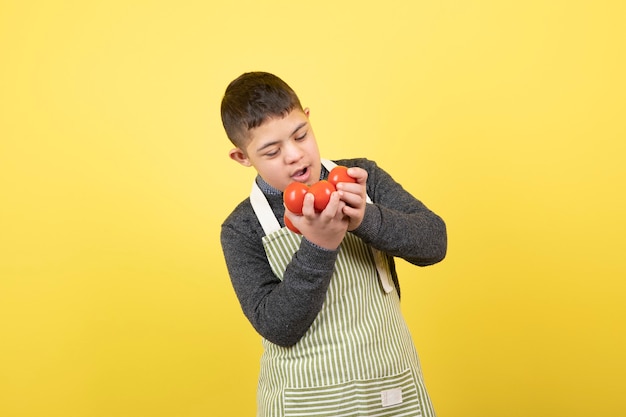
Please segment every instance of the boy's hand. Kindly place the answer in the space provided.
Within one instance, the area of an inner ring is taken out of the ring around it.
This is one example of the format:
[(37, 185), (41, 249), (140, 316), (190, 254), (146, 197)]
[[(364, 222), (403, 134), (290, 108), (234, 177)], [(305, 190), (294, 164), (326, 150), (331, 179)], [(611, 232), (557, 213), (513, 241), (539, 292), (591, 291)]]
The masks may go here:
[(345, 203), (341, 200), (338, 192), (333, 192), (326, 208), (321, 212), (316, 212), (314, 208), (314, 198), (313, 194), (309, 193), (305, 196), (304, 201), (302, 216), (295, 215), (286, 208), (286, 214), (298, 230), (311, 242), (323, 248), (334, 250), (340, 245), (347, 231), (349, 223), (349, 218), (342, 212), (345, 207)]
[(365, 211), (367, 195), (366, 189), (366, 185), (368, 174), (364, 169), (357, 167), (350, 167), (347, 174), (356, 179), (356, 183), (338, 183), (337, 188), (340, 198), (346, 204), (343, 208), (343, 212), (349, 219), (348, 231), (352, 231), (360, 225), (363, 219)]

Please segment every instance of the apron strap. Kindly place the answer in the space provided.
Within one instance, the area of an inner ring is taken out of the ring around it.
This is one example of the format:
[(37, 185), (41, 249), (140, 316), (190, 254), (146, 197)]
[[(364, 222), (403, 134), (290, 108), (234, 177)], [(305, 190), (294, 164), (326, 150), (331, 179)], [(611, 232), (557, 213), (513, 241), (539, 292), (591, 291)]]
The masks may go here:
[(274, 215), (268, 202), (265, 196), (254, 180), (250, 196), (250, 200), (254, 211), (266, 235), (268, 235), (282, 228)]
[[(281, 229), (280, 224), (274, 215), (268, 202), (265, 196), (254, 180), (250, 196), (250, 200), (254, 211), (266, 235), (270, 234)], [(391, 279), (387, 261), (384, 254), (380, 251), (370, 246), (375, 262), (381, 284), (385, 292), (390, 293), (395, 289)], [(323, 166), (330, 172), (337, 164), (327, 159), (321, 159)], [(366, 196), (368, 205), (373, 203), (369, 196)]]

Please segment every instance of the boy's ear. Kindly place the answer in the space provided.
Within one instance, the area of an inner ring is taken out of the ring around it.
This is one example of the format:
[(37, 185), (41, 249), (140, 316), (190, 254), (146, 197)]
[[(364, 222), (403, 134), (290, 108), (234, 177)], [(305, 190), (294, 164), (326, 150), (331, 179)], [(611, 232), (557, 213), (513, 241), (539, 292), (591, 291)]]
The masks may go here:
[(239, 148), (234, 148), (229, 151), (229, 157), (235, 161), (246, 167), (250, 167), (251, 163), (247, 157), (244, 151), (243, 151)]
[(307, 117), (309, 117), (310, 113), (310, 110), (307, 106), (305, 109), (304, 107), (304, 112)]

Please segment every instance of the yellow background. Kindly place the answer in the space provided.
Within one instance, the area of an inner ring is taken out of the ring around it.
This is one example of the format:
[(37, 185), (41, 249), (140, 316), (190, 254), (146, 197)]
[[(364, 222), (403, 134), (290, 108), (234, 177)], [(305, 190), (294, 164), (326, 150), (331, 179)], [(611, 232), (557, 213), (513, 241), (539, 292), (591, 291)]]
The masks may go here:
[(400, 262), (404, 309), (418, 347), (427, 384), (439, 417), (610, 416), (625, 415), (626, 222), (625, 11), (624, 1), (396, 1), (223, 1), (32, 1), (0, 1), (0, 417), (139, 417), (252, 416), (261, 342), (241, 313), (225, 270), (218, 239), (221, 220), (247, 195), (254, 173), (228, 160), (229, 145), (219, 120), (219, 102), (227, 83), (245, 70), (273, 71), (292, 85), (310, 112), (323, 157), (335, 158), (365, 156), (375, 160), (448, 222), (450, 251), (444, 263), (422, 269)]

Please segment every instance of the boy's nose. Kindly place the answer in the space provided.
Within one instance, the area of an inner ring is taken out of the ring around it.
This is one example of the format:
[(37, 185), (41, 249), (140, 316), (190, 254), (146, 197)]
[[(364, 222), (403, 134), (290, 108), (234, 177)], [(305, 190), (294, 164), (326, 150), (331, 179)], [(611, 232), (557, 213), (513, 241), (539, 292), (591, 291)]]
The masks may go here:
[(285, 148), (285, 158), (287, 163), (291, 163), (299, 161), (302, 157), (304, 153), (300, 147), (294, 144), (291, 144)]

